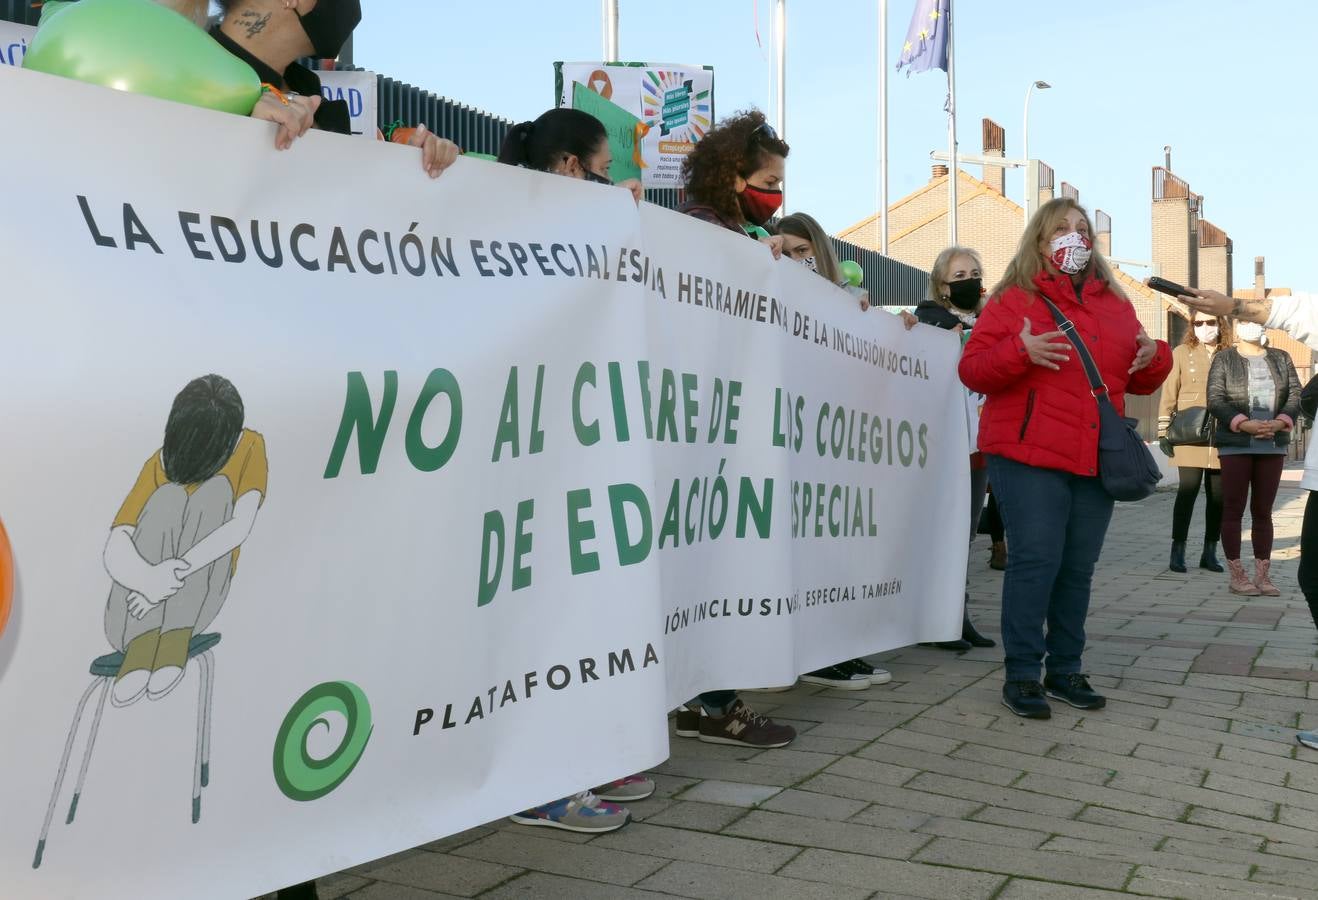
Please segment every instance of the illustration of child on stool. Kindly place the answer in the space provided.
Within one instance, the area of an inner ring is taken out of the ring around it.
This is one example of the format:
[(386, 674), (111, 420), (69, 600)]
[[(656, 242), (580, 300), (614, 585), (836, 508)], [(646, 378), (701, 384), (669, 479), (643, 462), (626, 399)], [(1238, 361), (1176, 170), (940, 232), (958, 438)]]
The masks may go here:
[(224, 606), (236, 568), (241, 545), (250, 533), (267, 492), (268, 465), (263, 435), (244, 427), (244, 406), (237, 389), (225, 378), (212, 374), (192, 380), (175, 398), (167, 421), (162, 448), (148, 459), (113, 522), (104, 553), (104, 564), (113, 581), (105, 612), (105, 634), (111, 645), (125, 655), (109, 698), (115, 706), (127, 706), (145, 695), (154, 701), (168, 694), (183, 679), (191, 637), (205, 630)]

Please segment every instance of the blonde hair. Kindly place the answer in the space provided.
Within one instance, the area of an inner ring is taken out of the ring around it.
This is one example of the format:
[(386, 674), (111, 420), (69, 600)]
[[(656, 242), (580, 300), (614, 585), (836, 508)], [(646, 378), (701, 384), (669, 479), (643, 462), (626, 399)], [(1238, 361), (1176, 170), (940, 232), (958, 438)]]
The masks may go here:
[[(1008, 287), (1018, 287), (1028, 292), (1037, 291), (1034, 279), (1039, 273), (1045, 271), (1043, 256), (1039, 248), (1046, 241), (1050, 241), (1057, 224), (1072, 210), (1079, 211), (1087, 226), (1087, 236), (1093, 240), (1093, 225), (1086, 210), (1071, 198), (1061, 197), (1048, 202), (1039, 209), (1027, 224), (1015, 254), (997, 285), (991, 291), (996, 298)], [(1094, 248), (1086, 271), (1106, 282), (1110, 291), (1123, 299), (1130, 300), (1117, 283), (1110, 265)]]
[(798, 212), (784, 217), (777, 224), (777, 233), (790, 235), (809, 242), (813, 248), (817, 273), (837, 285), (841, 279), (839, 262), (833, 248), (832, 241), (816, 220), (807, 214)]
[(984, 268), (983, 262), (979, 253), (971, 248), (960, 246), (951, 246), (941, 251), (931, 269), (928, 287), (928, 298), (935, 303), (945, 308), (951, 308), (950, 300), (942, 294), (948, 287), (948, 276), (952, 260), (959, 255), (969, 256), (982, 273)]

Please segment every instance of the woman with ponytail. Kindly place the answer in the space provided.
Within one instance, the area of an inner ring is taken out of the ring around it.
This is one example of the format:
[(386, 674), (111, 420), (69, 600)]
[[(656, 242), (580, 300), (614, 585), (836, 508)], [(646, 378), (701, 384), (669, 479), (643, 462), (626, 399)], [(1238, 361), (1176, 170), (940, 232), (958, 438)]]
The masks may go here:
[[(506, 136), (498, 157), (499, 162), (608, 185), (614, 184), (608, 174), (613, 161), (604, 124), (584, 111), (557, 107), (546, 112), (536, 119), (515, 125)], [(640, 181), (630, 179), (617, 185), (631, 191), (638, 203), (644, 195)]]

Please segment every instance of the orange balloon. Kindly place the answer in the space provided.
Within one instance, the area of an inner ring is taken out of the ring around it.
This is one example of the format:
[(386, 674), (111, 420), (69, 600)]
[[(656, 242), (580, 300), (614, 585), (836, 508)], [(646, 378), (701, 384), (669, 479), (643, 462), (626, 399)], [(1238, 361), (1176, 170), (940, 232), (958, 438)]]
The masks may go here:
[(2, 521), (0, 521), (0, 635), (4, 632), (11, 608), (14, 583), (14, 569), (10, 544)]

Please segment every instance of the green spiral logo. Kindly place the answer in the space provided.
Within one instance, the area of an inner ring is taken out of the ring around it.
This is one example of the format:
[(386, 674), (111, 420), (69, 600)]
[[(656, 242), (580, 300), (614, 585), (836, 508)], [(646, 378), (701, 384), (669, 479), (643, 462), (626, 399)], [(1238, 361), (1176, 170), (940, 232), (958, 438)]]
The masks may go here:
[[(362, 756), (372, 732), (370, 706), (363, 692), (351, 682), (338, 681), (322, 683), (310, 689), (299, 698), (284, 718), (277, 736), (273, 754), (274, 777), (281, 791), (294, 801), (312, 801), (325, 796), (334, 790), (350, 775)], [(327, 757), (315, 760), (307, 750), (307, 741), (317, 726), (330, 730), (330, 723), (326, 716), (334, 712), (346, 719), (346, 730), (337, 748)]]

